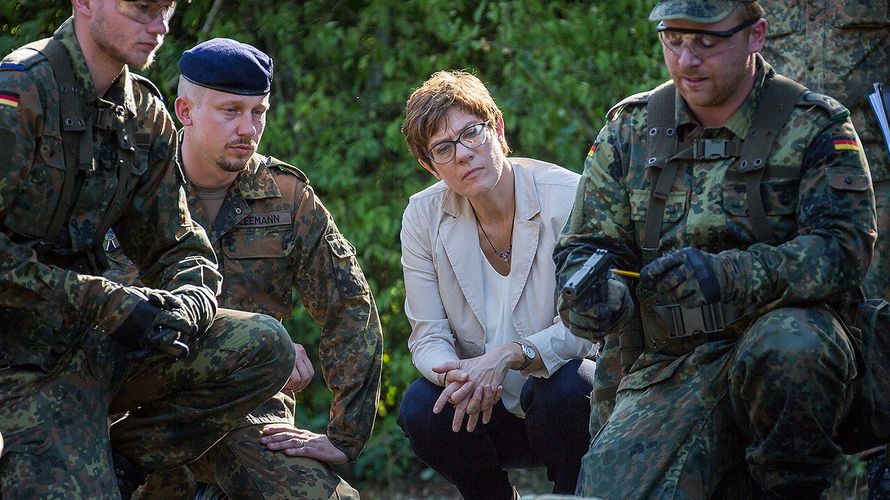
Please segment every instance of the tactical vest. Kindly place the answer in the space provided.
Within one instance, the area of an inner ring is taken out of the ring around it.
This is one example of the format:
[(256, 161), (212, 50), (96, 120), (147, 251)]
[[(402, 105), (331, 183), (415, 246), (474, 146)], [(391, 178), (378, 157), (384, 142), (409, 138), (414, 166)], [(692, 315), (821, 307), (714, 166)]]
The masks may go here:
[[(32, 172), (22, 182), (22, 188), (17, 197), (24, 197), (21, 207), (14, 202), (4, 220), (4, 229), (15, 242), (28, 245), (36, 250), (42, 262), (93, 274), (103, 267), (95, 259), (103, 254), (99, 249), (105, 234), (126, 207), (128, 190), (133, 188), (135, 181), (130, 174), (143, 169), (135, 167), (140, 162), (136, 145), (135, 120), (128, 120), (120, 106), (100, 108), (86, 101), (84, 87), (75, 75), (67, 50), (60, 40), (48, 38), (26, 45), (6, 58), (5, 62), (18, 65), (26, 70), (43, 61), (47, 61), (52, 69), (58, 94), (58, 110), (46, 109), (48, 119), (44, 124), (43, 136), (39, 137), (39, 153), (55, 172), (43, 174)], [(95, 174), (98, 168), (110, 168), (116, 171), (116, 185), (109, 199), (100, 200), (96, 209), (102, 213), (88, 246), (71, 241), (64, 233), (86, 177)], [(45, 206), (53, 201), (36, 199), (44, 194), (46, 187), (35, 186), (32, 178), (51, 180), (60, 174), (62, 180), (55, 206), (45, 207), (52, 212), (48, 224), (33, 224), (33, 214), (26, 213), (35, 205)], [(100, 131), (110, 131), (117, 140), (117, 165), (98, 165), (93, 134)], [(134, 78), (160, 97), (159, 91), (147, 80), (131, 74)], [(50, 118), (57, 113), (57, 123)]]
[[(746, 191), (746, 209), (757, 242), (773, 243), (776, 239), (767, 217), (761, 191), (761, 184), (771, 149), (782, 128), (801, 99), (825, 108), (834, 116), (840, 116), (847, 111), (837, 101), (808, 91), (805, 87), (779, 74), (768, 83), (745, 138), (730, 140), (701, 139), (680, 143), (676, 130), (675, 119), (677, 94), (674, 82), (667, 82), (648, 94), (647, 106), (648, 118), (647, 131), (649, 138), (647, 152), (646, 168), (651, 170), (652, 181), (642, 237), (641, 252), (644, 266), (661, 256), (660, 241), (662, 223), (670, 190), (682, 161), (710, 161), (731, 158), (737, 159), (725, 175), (743, 180)], [(690, 309), (674, 304), (660, 304), (657, 296), (643, 292), (638, 288), (641, 315), (628, 325), (627, 333), (618, 337), (623, 366), (629, 366), (643, 350), (679, 354), (724, 331), (725, 327), (742, 317), (743, 311), (734, 305), (718, 303)], [(642, 96), (631, 97), (642, 103)]]

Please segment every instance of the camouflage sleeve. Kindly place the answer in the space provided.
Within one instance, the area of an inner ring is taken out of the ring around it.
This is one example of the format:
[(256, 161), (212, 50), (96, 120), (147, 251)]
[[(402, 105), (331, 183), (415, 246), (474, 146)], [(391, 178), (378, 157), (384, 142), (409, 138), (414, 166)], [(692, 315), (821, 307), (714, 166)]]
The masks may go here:
[(761, 312), (788, 304), (828, 300), (859, 286), (869, 266), (876, 237), (875, 207), (869, 171), (856, 133), (849, 120), (828, 124), (810, 143), (803, 158), (797, 212), (798, 236), (780, 245), (754, 244), (745, 251), (739, 250), (723, 252), (735, 261), (731, 267), (736, 272), (729, 278), (742, 290), (748, 293), (747, 299)]
[(298, 208), (294, 218), (295, 236), (293, 283), (308, 313), (322, 328), (320, 343), (320, 361), (324, 379), (333, 396), (327, 437), (353, 461), (357, 458), (371, 433), (377, 410), (382, 364), (383, 337), (375, 303), (368, 284), (356, 259), (354, 247), (338, 230), (331, 216), (309, 186), (296, 194), (295, 204)]
[[(0, 158), (4, 158), (0, 165), (0, 222), (5, 228), (5, 218), (23, 191), (33, 185), (42, 190), (46, 189), (48, 165), (63, 165), (61, 137), (48, 136), (44, 129), (44, 121), (56, 116), (48, 112), (49, 87), (54, 80), (50, 66), (44, 62), (25, 70), (14, 67), (0, 70)], [(0, 233), (0, 307), (37, 309), (45, 319), (57, 321), (66, 318), (88, 322), (98, 321), (99, 326), (111, 331), (129, 312), (128, 307), (122, 307), (128, 296), (121, 287), (99, 277), (83, 275), (61, 268), (40, 263), (31, 246), (17, 243), (10, 238), (10, 232), (5, 230)], [(46, 207), (25, 207), (20, 209), (38, 211)]]
[(131, 204), (113, 228), (123, 250), (141, 270), (140, 278), (150, 287), (163, 288), (176, 292), (185, 298), (191, 319), (202, 331), (208, 327), (215, 315), (217, 304), (215, 296), (219, 293), (222, 278), (217, 269), (216, 258), (205, 232), (189, 215), (184, 188), (179, 181), (177, 164), (175, 160), (177, 141), (174, 125), (170, 116), (156, 97), (143, 92), (136, 106), (140, 111), (137, 138), (143, 133), (151, 138), (148, 148), (147, 169), (140, 180)]
[[(622, 161), (624, 142), (619, 132), (623, 126), (619, 119), (608, 123), (601, 131), (587, 156), (571, 213), (557, 241), (554, 254), (557, 271), (557, 284), (558, 290), (597, 248), (607, 249), (615, 258), (615, 265), (623, 269), (640, 269), (639, 257), (635, 247), (628, 192), (622, 179), (627, 168)], [(564, 323), (568, 325), (568, 307), (559, 293), (557, 306)], [(572, 331), (574, 334), (591, 340), (595, 339), (593, 332)]]

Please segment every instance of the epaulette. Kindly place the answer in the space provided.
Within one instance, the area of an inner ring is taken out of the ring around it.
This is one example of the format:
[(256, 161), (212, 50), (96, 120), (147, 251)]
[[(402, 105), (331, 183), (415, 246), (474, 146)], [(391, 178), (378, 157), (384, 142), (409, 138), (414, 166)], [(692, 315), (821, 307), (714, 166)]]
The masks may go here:
[(810, 91), (803, 93), (797, 103), (798, 106), (810, 107), (817, 106), (825, 110), (829, 115), (831, 120), (836, 120), (844, 118), (850, 115), (849, 110), (837, 100), (829, 96)]
[(46, 61), (46, 57), (42, 53), (35, 49), (28, 46), (24, 46), (9, 54), (0, 61), (0, 70), (5, 71), (26, 71), (35, 65), (43, 61)]
[(609, 109), (606, 116), (608, 120), (612, 120), (625, 106), (632, 105), (647, 104), (651, 91), (645, 91), (630, 96), (619, 102)]
[(154, 95), (164, 102), (164, 96), (156, 85), (148, 78), (138, 74), (130, 72), (129, 74), (135, 82), (139, 83), (145, 87)]
[(306, 184), (309, 184), (309, 180), (305, 173), (300, 170), (299, 168), (289, 164), (271, 156), (267, 157), (266, 165), (270, 168), (274, 167), (293, 175)]

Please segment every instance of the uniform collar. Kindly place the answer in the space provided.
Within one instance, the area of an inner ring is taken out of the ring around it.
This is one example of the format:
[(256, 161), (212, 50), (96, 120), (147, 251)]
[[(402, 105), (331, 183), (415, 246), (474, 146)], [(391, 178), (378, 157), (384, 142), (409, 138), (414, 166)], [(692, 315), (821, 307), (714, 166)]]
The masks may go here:
[[(53, 37), (61, 42), (68, 52), (74, 74), (83, 85), (85, 94), (89, 102), (95, 102), (100, 99), (96, 94), (96, 89), (74, 30), (73, 16), (64, 22), (55, 32)], [(122, 71), (113, 82), (102, 99), (116, 105), (123, 106), (132, 117), (136, 117), (136, 108), (133, 87), (133, 80), (130, 76), (128, 68), (125, 64)]]
[(768, 82), (774, 78), (775, 72), (771, 66), (764, 60), (760, 54), (756, 54), (756, 69), (754, 86), (751, 92), (740, 108), (733, 114), (727, 122), (724, 127), (740, 138), (746, 137), (756, 111), (765, 93), (765, 89)]
[(248, 162), (245, 170), (240, 173), (237, 178), (234, 185), (245, 199), (257, 199), (278, 197), (282, 196), (281, 192), (270, 169), (270, 158), (259, 154), (255, 153)]

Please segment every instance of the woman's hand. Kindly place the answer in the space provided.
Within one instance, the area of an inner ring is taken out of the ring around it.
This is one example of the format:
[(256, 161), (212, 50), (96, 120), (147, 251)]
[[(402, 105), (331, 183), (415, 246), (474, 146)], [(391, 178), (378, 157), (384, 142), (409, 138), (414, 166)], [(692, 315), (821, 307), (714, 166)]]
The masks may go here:
[(524, 360), (518, 345), (510, 343), (501, 346), (479, 357), (447, 362), (433, 368), (436, 373), (444, 374), (445, 387), (433, 407), (433, 412), (439, 414), (449, 402), (455, 405), (455, 413), (452, 426), (453, 432), (459, 432), (464, 416), (468, 415), (467, 432), (473, 432), (481, 415), (483, 423), (489, 423), (494, 405), (500, 400), (503, 389), (502, 385), (508, 369), (520, 366)]

